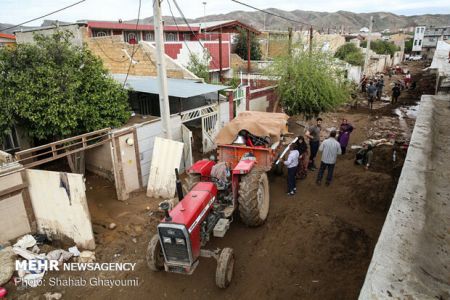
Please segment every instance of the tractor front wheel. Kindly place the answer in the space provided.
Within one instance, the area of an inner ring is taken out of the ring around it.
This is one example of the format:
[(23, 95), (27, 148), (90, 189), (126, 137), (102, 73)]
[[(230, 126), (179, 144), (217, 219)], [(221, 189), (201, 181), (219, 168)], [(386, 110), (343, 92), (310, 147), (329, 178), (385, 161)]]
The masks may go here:
[(233, 273), (234, 265), (234, 256), (233, 249), (229, 248), (224, 248), (221, 252), (219, 257), (217, 261), (216, 276), (216, 285), (220, 288), (224, 288), (228, 287), (231, 281)]
[(269, 190), (269, 184), (267, 174), (262, 170), (254, 168), (247, 174), (242, 177), (239, 187), (239, 195), (238, 199), (240, 216), (243, 222), (248, 226), (258, 226), (264, 223), (267, 217), (269, 210), (270, 199)]
[(164, 258), (161, 246), (159, 239), (159, 237), (156, 233), (151, 239), (148, 245), (146, 256), (148, 267), (153, 271), (158, 271), (163, 270), (164, 266)]

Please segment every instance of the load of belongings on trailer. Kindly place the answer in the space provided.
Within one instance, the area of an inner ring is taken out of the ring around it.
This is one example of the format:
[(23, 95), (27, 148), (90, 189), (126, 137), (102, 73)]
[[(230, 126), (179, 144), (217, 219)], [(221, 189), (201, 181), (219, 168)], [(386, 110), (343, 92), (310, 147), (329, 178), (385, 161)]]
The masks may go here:
[(273, 113), (250, 111), (242, 112), (234, 119), (224, 126), (218, 134), (215, 140), (216, 144), (220, 144), (224, 145), (228, 144), (232, 144), (252, 146), (269, 146), (279, 141), (282, 135), (288, 134), (287, 122), (289, 117), (283, 113)]

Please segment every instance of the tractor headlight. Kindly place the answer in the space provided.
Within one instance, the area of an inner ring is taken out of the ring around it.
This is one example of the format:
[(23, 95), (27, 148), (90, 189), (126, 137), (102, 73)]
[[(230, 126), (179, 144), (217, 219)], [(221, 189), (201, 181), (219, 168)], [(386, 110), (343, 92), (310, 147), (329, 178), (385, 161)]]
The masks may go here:
[(171, 244), (171, 238), (169, 237), (163, 237), (163, 243)]
[(176, 238), (176, 244), (179, 245), (185, 245), (185, 240), (180, 238)]

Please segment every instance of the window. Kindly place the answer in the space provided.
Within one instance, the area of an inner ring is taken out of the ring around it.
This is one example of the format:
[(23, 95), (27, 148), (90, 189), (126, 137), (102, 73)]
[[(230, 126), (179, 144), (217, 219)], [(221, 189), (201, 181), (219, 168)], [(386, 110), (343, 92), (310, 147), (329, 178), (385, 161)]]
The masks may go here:
[(416, 28), (416, 33), (420, 33), (420, 28)]
[(414, 46), (417, 46), (418, 40), (414, 40)]
[(419, 40), (418, 45), (421, 46), (422, 42), (422, 40)]
[(144, 41), (155, 41), (155, 37), (153, 32), (148, 32), (144, 34)]
[(134, 44), (140, 41), (140, 34), (138, 32), (132, 31), (125, 31), (124, 34), (124, 38), (125, 42), (132, 44)]
[(422, 33), (424, 33), (424, 29), (426, 28), (422, 27), (420, 31)]
[(165, 40), (170, 42), (173, 41), (178, 41), (178, 35), (174, 33), (166, 33), (165, 36)]
[(110, 34), (110, 32), (106, 30), (99, 30), (93, 29), (92, 32), (92, 36), (95, 37), (102, 37), (109, 36)]
[(2, 150), (6, 152), (12, 152), (16, 150), (20, 149), (20, 145), (19, 145), (16, 131), (15, 127), (12, 127), (10, 133), (5, 135), (2, 142)]
[(183, 37), (185, 41), (190, 41), (191, 39), (191, 35), (189, 33), (185, 33), (184, 32)]

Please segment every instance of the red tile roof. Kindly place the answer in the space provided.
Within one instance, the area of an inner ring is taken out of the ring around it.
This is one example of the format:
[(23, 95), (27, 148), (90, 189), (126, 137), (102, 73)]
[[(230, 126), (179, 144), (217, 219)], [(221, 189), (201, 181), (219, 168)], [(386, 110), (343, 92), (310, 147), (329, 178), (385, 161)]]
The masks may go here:
[(12, 34), (0, 33), (0, 38), (4, 38), (14, 40), (16, 39), (15, 35)]
[[(114, 29), (125, 30), (136, 30), (136, 25), (137, 24), (123, 23), (114, 22), (98, 21), (88, 21), (87, 23), (90, 28)], [(169, 25), (164, 27), (164, 31), (186, 32), (190, 32), (192, 30), (187, 26), (174, 26)], [(137, 30), (154, 31), (154, 25), (138, 25)], [(190, 26), (194, 32), (197, 32), (201, 29), (197, 26)]]

